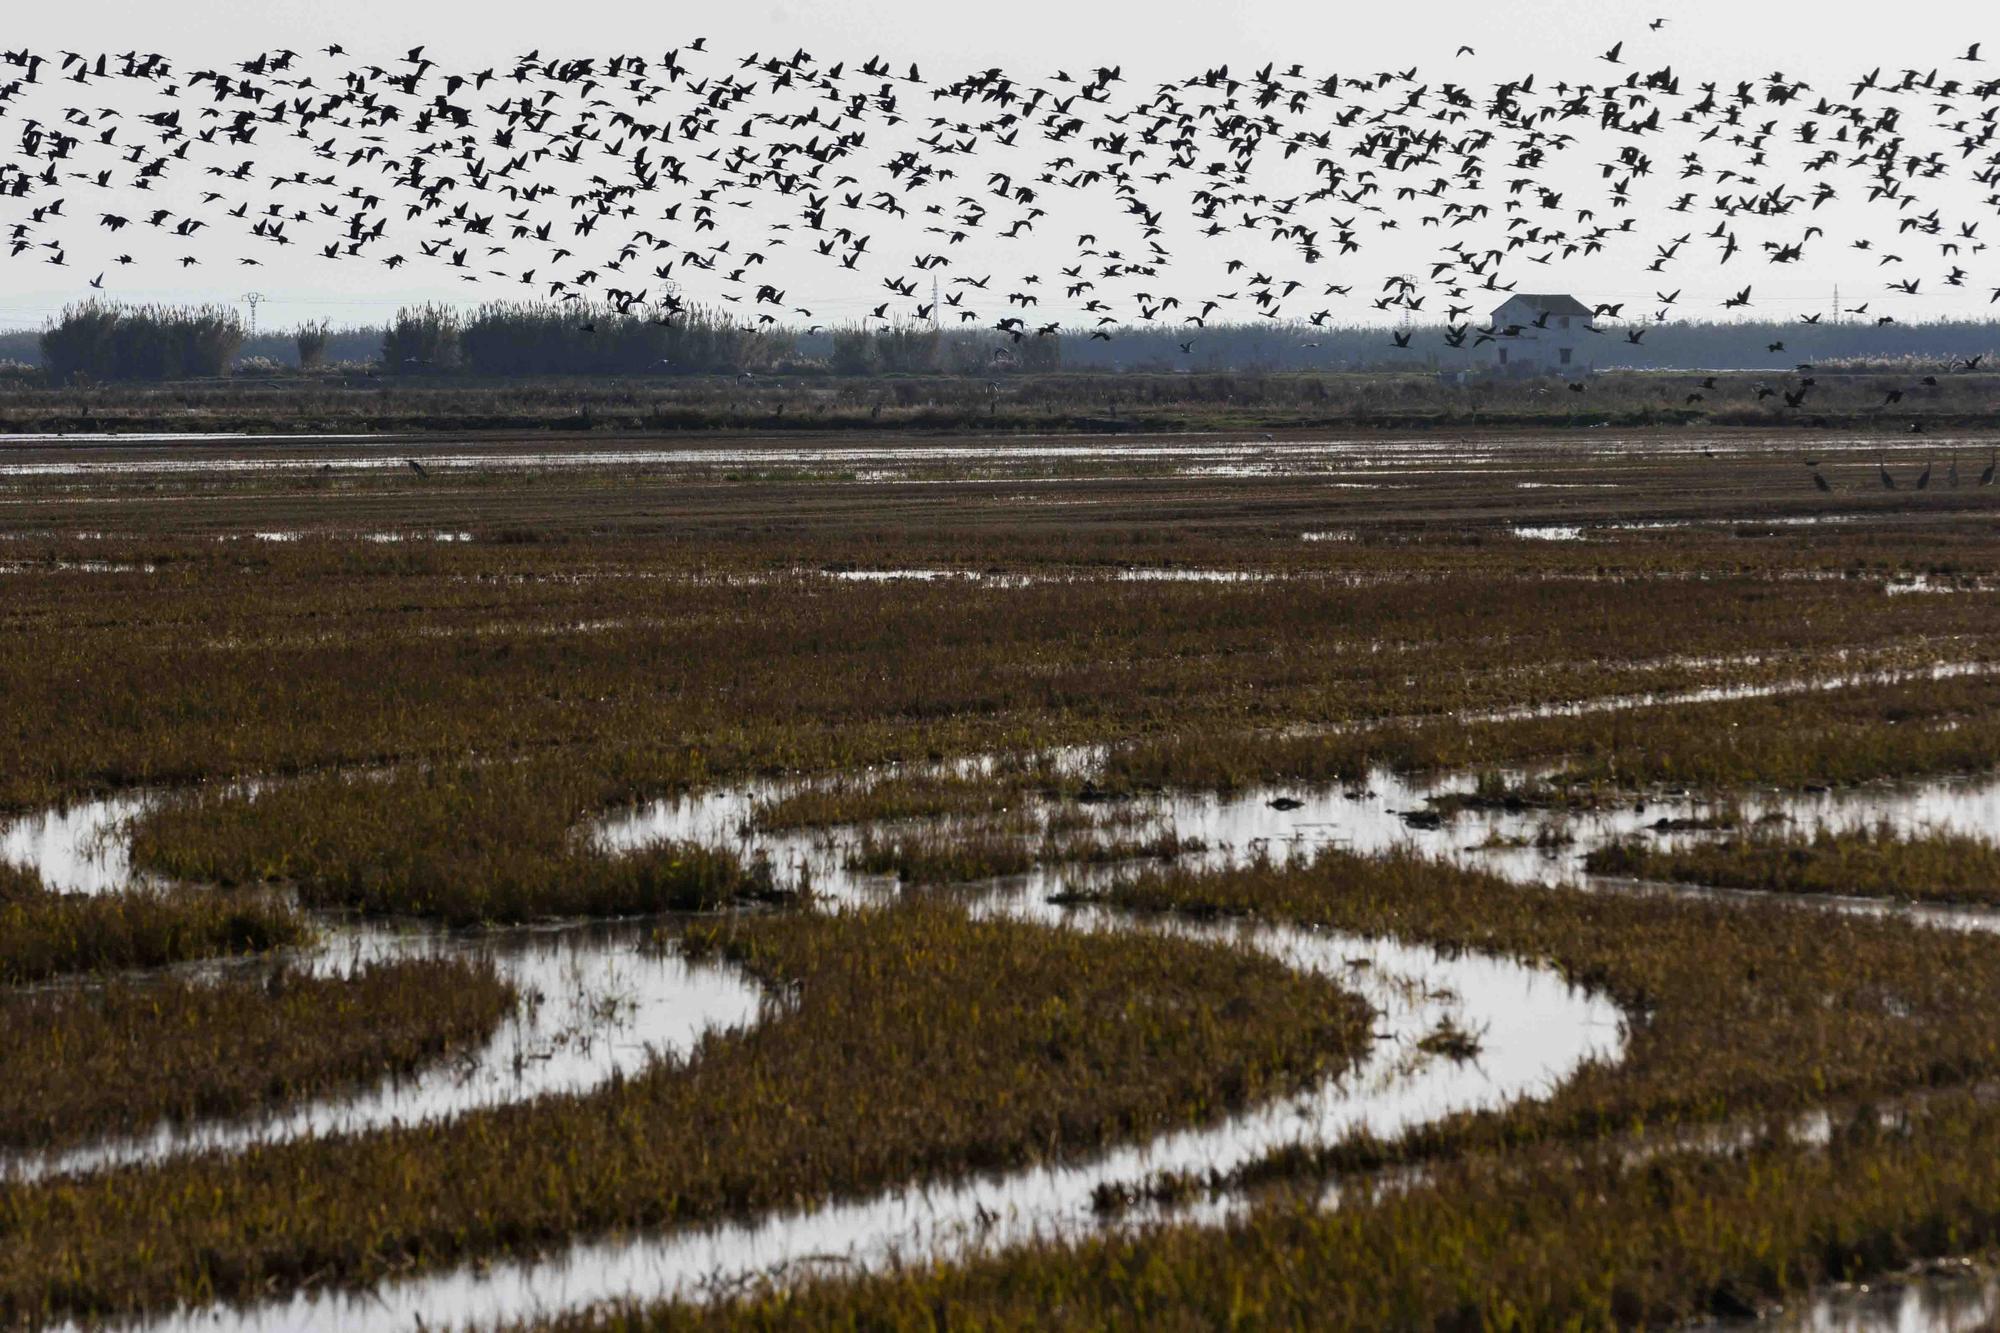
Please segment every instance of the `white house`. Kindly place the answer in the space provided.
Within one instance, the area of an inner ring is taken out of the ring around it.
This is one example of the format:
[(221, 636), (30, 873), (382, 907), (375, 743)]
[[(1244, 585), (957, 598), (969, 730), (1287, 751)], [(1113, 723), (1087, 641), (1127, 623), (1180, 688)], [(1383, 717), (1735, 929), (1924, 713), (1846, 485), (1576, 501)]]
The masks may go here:
[(1516, 294), (1492, 312), (1494, 365), (1503, 371), (1522, 374), (1557, 373), (1584, 366), (1582, 341), (1593, 312), (1589, 306), (1566, 294)]

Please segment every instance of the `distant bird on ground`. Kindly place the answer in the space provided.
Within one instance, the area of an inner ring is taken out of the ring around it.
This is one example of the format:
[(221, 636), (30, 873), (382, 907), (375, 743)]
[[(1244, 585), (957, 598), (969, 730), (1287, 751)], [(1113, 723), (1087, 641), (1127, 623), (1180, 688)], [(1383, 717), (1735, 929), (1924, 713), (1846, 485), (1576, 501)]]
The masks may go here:
[(412, 458), (406, 458), (404, 461), (408, 468), (419, 478), (427, 478), (429, 474), (426, 468), (418, 461)]
[(1880, 481), (1885, 490), (1897, 490), (1897, 484), (1894, 478), (1888, 471), (1884, 462), (1878, 459), (1878, 469)]
[(1927, 459), (1924, 469), (1917, 479), (1915, 485), (1915, 489), (1922, 490), (1927, 488), (1932, 474), (1932, 463)]

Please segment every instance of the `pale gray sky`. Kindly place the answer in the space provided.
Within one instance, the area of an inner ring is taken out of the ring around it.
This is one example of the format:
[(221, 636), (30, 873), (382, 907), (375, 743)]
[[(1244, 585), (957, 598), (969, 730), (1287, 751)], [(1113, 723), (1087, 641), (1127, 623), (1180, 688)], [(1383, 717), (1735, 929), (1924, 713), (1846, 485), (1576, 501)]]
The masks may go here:
[[(1878, 63), (1892, 79), (1906, 66), (1988, 78), (2000, 67), (2000, 27), (1992, 5), (1953, 0), (1910, 8), (1907, 24), (1880, 4), (1662, 0), (1512, 0), (1508, 3), (1341, 4), (1163, 0), (1027, 0), (983, 5), (897, 0), (753, 0), (718, 6), (575, 0), (557, 4), (512, 0), (201, 0), (185, 4), (75, 1), (25, 7), (7, 17), (0, 45), (41, 50), (160, 50), (184, 72), (285, 45), (305, 51), (339, 41), (351, 60), (389, 60), (418, 42), (447, 67), (471, 69), (538, 49), (544, 54), (659, 53), (704, 34), (713, 57), (810, 50), (823, 64), (881, 54), (900, 67), (916, 60), (929, 78), (1000, 65), (1027, 83), (1104, 64), (1122, 64), (1130, 90), (1227, 62), (1240, 74), (1268, 61), (1303, 63), (1310, 75), (1421, 67), (1424, 80), (1454, 80), (1476, 91), (1532, 71), (1544, 81), (1604, 78), (1596, 53), (1622, 39), (1629, 68), (1647, 71), (1671, 63), (1691, 84), (1785, 73), (1831, 93)], [(339, 322), (378, 322), (403, 301), (434, 297), (462, 301), (482, 296), (414, 264), (393, 275), (377, 265), (319, 265), (301, 248), (258, 269), (232, 270), (228, 256), (182, 272), (150, 262), (114, 273), (108, 289), (131, 300), (232, 299), (252, 286), (265, 293), (267, 326), (324, 316)], [(1773, 268), (1752, 257), (1718, 273), (1700, 259), (1662, 281), (1692, 293), (1677, 313), (1716, 317), (1721, 289), (1756, 281), (1763, 315), (1817, 307), (1840, 281), (1845, 303), (1881, 295), (1872, 259), (1841, 255), (1830, 245), (1810, 268)], [(27, 326), (82, 295), (99, 262), (80, 253), (81, 273), (15, 264), (0, 295), (0, 325)], [(1642, 307), (1653, 300), (1642, 250), (1548, 272), (1548, 286)], [(875, 277), (841, 290), (837, 274), (776, 269), (828, 321), (852, 318), (879, 299)], [(1435, 244), (1436, 232), (1401, 252), (1390, 235), (1346, 278), (1372, 291), (1378, 273), (1417, 265)], [(1932, 296), (1934, 262), (1925, 262), (1925, 315), (1981, 312), (1985, 288)], [(1669, 236), (1714, 225), (1701, 215), (1664, 217), (1649, 208), (1638, 219), (1647, 235)], [(1042, 259), (1059, 259), (1079, 224), (1068, 216), (1050, 223)], [(1961, 172), (1951, 194), (1962, 216), (1991, 216)], [(1183, 231), (1174, 237), (1177, 255), (1218, 261), (1226, 253)], [(1970, 42), (1991, 38), (1993, 65), (1951, 65)], [(1978, 277), (2000, 272), (2000, 263), (1981, 262)], [(1839, 227), (1838, 207), (1815, 219)], [(0, 145), (15, 133), (0, 119)], [(1206, 275), (1184, 292), (1199, 298)], [(993, 262), (1019, 265), (1012, 251)]]

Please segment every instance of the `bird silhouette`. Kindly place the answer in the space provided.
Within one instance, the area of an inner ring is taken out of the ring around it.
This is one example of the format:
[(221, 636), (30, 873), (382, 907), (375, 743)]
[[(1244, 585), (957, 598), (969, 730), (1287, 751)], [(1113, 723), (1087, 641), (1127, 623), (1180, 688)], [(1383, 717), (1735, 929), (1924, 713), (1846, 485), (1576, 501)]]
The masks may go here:
[[(350, 56), (342, 44), (183, 65), (162, 56), (0, 51), (0, 96), (19, 139), (0, 173), (0, 256), (81, 276), (108, 261), (197, 282), (191, 268), (339, 264), (340, 286), (446, 280), (476, 296), (511, 292), (561, 308), (575, 330), (608, 349), (627, 320), (669, 324), (703, 311), (736, 335), (782, 337), (826, 299), (895, 332), (952, 319), (1004, 346), (1074, 334), (1093, 343), (1221, 321), (1334, 328), (1346, 309), (1396, 330), (1393, 347), (1502, 348), (1552, 332), (1546, 311), (1515, 328), (1472, 323), (1480, 303), (1525, 293), (1525, 274), (1603, 260), (1613, 296), (1618, 273), (1687, 273), (1644, 283), (1669, 308), (1687, 292), (1730, 311), (1755, 308), (1740, 265), (1869, 264), (1898, 313), (1876, 316), (1885, 330), (1939, 299), (2000, 298), (1980, 225), (1992, 210), (2000, 80), (1985, 80), (1977, 41), (1944, 70), (1915, 58), (1898, 78), (1879, 69), (1836, 81), (1783, 68), (1751, 81), (1646, 64), (1636, 32), (1596, 54), (1548, 52), (1546, 72), (1516, 72), (1482, 94), (1418, 66), (1344, 75), (1275, 62), (1128, 82), (1117, 65), (1072, 68), (1044, 78), (996, 67), (928, 78), (907, 58), (823, 61), (808, 51), (725, 53), (696, 38), (659, 53), (469, 61), (432, 42), (380, 63)], [(1657, 222), (1678, 213), (1708, 218), (1678, 237)], [(1051, 232), (1078, 241), (1047, 268)], [(1478, 53), (1455, 43), (1454, 70), (1474, 69)], [(1593, 317), (1620, 318), (1617, 300), (1592, 304)]]

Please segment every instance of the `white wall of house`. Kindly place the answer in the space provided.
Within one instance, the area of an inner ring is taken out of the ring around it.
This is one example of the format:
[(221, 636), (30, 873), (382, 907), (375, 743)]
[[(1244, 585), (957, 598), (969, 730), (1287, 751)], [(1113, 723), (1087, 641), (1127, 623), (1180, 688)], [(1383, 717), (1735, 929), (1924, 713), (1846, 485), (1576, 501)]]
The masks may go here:
[(1545, 308), (1528, 296), (1515, 295), (1493, 312), (1492, 321), (1495, 327), (1521, 326), (1518, 336), (1499, 338), (1489, 346), (1496, 367), (1545, 373), (1579, 372), (1588, 365), (1585, 328), (1590, 317), (1580, 313), (1550, 313), (1543, 327), (1537, 329), (1535, 321)]

